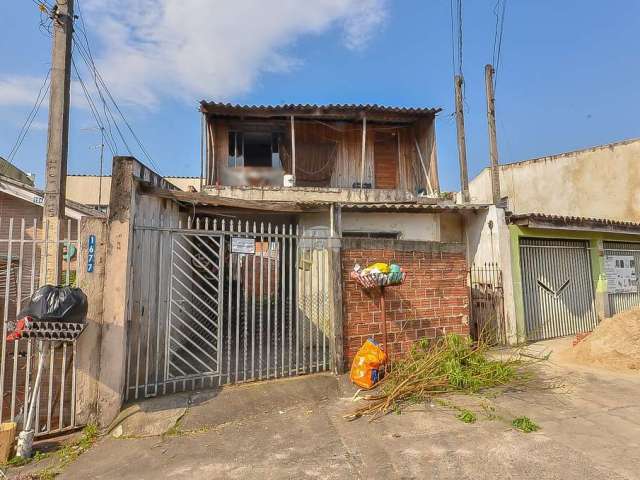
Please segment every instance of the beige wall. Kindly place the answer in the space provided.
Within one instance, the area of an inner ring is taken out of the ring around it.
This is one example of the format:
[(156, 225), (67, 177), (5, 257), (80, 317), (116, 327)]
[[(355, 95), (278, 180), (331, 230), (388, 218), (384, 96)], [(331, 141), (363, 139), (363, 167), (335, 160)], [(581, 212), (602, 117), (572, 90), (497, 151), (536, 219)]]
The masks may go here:
[[(67, 178), (67, 199), (75, 201), (87, 205), (98, 205), (100, 198), (102, 206), (108, 205), (111, 186), (111, 176), (103, 176), (100, 183), (100, 176), (95, 175), (69, 175)], [(199, 190), (200, 186), (200, 181), (199, 177), (165, 177), (165, 179), (183, 191), (188, 191), (190, 185)], [(102, 195), (99, 197), (100, 188), (101, 184)]]
[[(603, 218), (615, 220), (640, 222), (640, 139), (636, 139), (548, 157), (500, 166), (501, 195), (508, 198), (508, 209), (516, 213), (538, 213)], [(470, 184), (471, 201), (475, 203), (491, 203), (491, 188), (489, 170), (485, 169)]]

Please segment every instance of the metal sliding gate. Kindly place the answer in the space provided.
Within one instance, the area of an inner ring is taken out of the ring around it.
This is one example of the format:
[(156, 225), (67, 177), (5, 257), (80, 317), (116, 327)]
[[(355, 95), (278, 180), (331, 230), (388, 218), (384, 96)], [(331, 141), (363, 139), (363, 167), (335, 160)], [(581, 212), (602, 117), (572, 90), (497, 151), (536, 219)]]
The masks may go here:
[(632, 284), (618, 292), (613, 292), (611, 287), (608, 296), (610, 315), (614, 315), (634, 307), (640, 305), (640, 294), (638, 291), (638, 280), (640, 273), (640, 243), (612, 242), (604, 242), (605, 258), (614, 257), (614, 260), (625, 262), (631, 269), (635, 269), (635, 285)]
[(300, 236), (297, 226), (198, 218), (175, 226), (135, 226), (130, 292), (130, 306), (128, 334), (126, 399), (133, 399), (227, 384), (291, 376), (328, 370), (330, 366), (330, 347), (333, 336), (332, 305), (327, 238)]
[[(44, 259), (55, 242), (62, 243), (64, 260), (59, 280), (59, 284), (76, 285), (77, 265), (81, 264), (81, 253), (78, 240), (78, 221), (67, 220), (63, 227), (63, 240), (52, 240), (45, 235), (48, 230), (42, 223), (41, 219), (0, 218), (0, 316), (2, 323), (2, 337), (0, 348), (0, 422), (16, 422), (20, 430), (25, 414), (25, 398), (30, 402), (38, 364), (40, 357), (37, 340), (32, 339), (6, 340), (8, 325), (14, 320), (46, 276), (47, 271), (41, 271)], [(36, 412), (34, 426), (36, 436), (48, 435), (76, 428), (75, 413), (76, 345), (64, 343), (60, 346), (53, 346), (48, 351), (41, 384), (36, 400)]]
[(538, 239), (522, 238), (520, 242), (521, 265), (526, 334), (528, 340), (538, 340), (569, 335), (581, 332), (591, 331), (596, 325), (597, 321), (594, 304), (594, 293), (589, 252), (587, 242), (570, 240)]

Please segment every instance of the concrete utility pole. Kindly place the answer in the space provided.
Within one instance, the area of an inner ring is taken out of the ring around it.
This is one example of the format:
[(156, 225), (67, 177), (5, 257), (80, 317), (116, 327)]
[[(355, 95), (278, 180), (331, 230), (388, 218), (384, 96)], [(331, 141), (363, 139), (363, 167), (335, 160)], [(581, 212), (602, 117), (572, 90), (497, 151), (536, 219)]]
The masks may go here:
[(454, 77), (455, 85), (456, 119), (457, 133), (457, 142), (459, 158), (461, 190), (462, 198), (463, 203), (469, 203), (470, 199), (468, 180), (468, 174), (466, 152), (466, 145), (464, 121), (463, 102), (463, 92), (462, 94), (463, 79), (461, 75), (457, 75)]
[(43, 260), (43, 267), (46, 274), (41, 280), (54, 285), (59, 284), (62, 261), (62, 246), (60, 242), (64, 223), (65, 209), (68, 144), (72, 37), (74, 16), (74, 0), (67, 0), (55, 4), (52, 10), (53, 39), (47, 151), (45, 176), (46, 180), (45, 188), (43, 222), (47, 241), (47, 255)]
[(488, 64), (485, 67), (485, 80), (487, 103), (487, 116), (490, 150), (491, 183), (493, 203), (496, 204), (501, 200), (499, 170), (499, 164), (497, 142), (496, 134), (495, 111), (495, 103), (494, 82), (493, 78), (495, 71), (492, 65)]

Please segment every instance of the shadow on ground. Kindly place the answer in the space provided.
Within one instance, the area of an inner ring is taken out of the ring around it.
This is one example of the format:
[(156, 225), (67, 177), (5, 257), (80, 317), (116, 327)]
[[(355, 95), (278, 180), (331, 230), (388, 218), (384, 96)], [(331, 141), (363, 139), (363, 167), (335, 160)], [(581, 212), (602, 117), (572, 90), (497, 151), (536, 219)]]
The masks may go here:
[[(640, 479), (640, 401), (638, 397), (640, 378), (586, 370), (554, 363), (552, 355), (551, 361), (535, 366), (542, 378), (562, 379), (562, 384), (554, 390), (536, 388), (504, 394), (497, 398), (477, 397), (457, 400), (476, 410), (478, 420), (471, 425), (459, 421), (451, 409), (429, 401), (411, 407), (399, 415), (389, 415), (376, 422), (369, 422), (366, 418), (348, 422), (342, 417), (356, 406), (351, 398), (354, 391), (345, 378), (319, 375), (226, 388), (213, 392), (206, 392), (142, 402), (137, 415), (148, 423), (166, 409), (172, 419), (179, 408), (182, 413), (167, 434), (142, 438), (106, 437), (65, 471), (61, 478), (128, 479), (187, 478), (192, 479), (245, 478), (276, 479), (284, 478), (441, 479), (492, 479), (496, 478), (551, 479)], [(522, 433), (511, 426), (512, 419), (523, 414), (531, 418), (542, 427), (537, 433)], [(483, 404), (491, 405), (494, 410), (482, 408)]]

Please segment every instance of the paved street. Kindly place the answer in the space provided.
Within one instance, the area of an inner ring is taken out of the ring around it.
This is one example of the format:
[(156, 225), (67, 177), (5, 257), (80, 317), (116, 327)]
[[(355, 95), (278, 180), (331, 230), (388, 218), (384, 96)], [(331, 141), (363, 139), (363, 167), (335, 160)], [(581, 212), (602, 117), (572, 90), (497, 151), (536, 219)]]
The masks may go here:
[[(475, 424), (465, 424), (455, 418), (455, 411), (440, 405), (420, 404), (399, 415), (390, 415), (372, 424), (365, 419), (348, 422), (341, 417), (355, 406), (350, 397), (354, 391), (346, 380), (323, 375), (229, 388), (218, 391), (161, 398), (140, 404), (144, 412), (132, 413), (116, 433), (121, 438), (106, 437), (66, 469), (61, 478), (128, 479), (185, 478), (195, 479), (238, 478), (278, 479), (282, 478), (443, 479), (525, 478), (537, 479), (640, 479), (640, 402), (638, 398), (640, 378), (557, 365), (552, 362), (538, 368), (547, 383), (558, 385), (552, 390), (537, 387), (507, 394), (495, 399), (460, 397), (451, 399), (453, 404), (470, 408), (479, 416)], [(542, 428), (537, 432), (527, 434), (513, 429), (510, 424), (512, 418), (527, 415)], [(169, 431), (167, 435), (142, 438), (126, 437), (159, 433), (156, 429)], [(494, 405), (496, 418), (490, 419), (482, 405)], [(178, 428), (167, 428), (177, 420)]]

